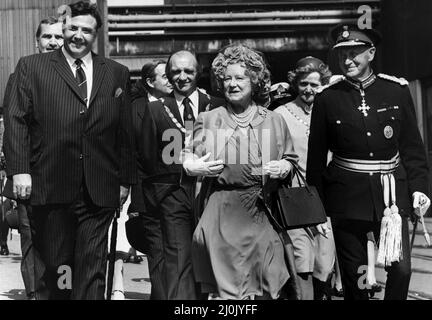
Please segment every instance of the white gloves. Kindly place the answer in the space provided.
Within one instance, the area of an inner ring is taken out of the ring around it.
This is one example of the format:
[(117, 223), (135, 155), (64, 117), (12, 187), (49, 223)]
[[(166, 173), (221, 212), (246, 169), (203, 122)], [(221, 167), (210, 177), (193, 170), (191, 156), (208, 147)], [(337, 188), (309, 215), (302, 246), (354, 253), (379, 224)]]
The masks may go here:
[(431, 203), (430, 199), (424, 194), (421, 192), (417, 191), (413, 193), (413, 204), (414, 212), (420, 217), (424, 215), (428, 209)]
[(270, 175), (271, 180), (272, 179), (285, 179), (288, 175), (292, 169), (292, 165), (289, 161), (285, 160), (281, 160), (277, 161), (271, 161), (264, 165), (263, 168), (263, 173), (266, 174)]
[(216, 177), (224, 170), (224, 165), (222, 160), (211, 161), (207, 161), (210, 157), (212, 153), (208, 153), (202, 157), (197, 159), (193, 159), (189, 158), (183, 164), (183, 166), (188, 175), (193, 176), (199, 176)]

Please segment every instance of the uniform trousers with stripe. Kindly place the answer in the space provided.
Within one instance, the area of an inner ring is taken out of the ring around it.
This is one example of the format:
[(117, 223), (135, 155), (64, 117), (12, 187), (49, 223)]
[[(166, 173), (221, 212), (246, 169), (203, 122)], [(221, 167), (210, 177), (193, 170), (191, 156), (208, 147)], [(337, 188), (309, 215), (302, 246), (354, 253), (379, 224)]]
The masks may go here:
[[(344, 290), (344, 296), (345, 300), (368, 300), (367, 283), (366, 276), (368, 260), (367, 253), (367, 233), (372, 231), (376, 234), (375, 238), (379, 240), (379, 235), (380, 223), (355, 220), (340, 219), (332, 216), (332, 220), (334, 231), (334, 237)], [(402, 243), (403, 257), (401, 261), (392, 263), (392, 265), (384, 269), (387, 271), (387, 279), (385, 289), (385, 300), (407, 300), (409, 284), (411, 275), (411, 261), (408, 226), (408, 218), (402, 215)]]
[(108, 245), (108, 230), (114, 215), (114, 208), (103, 208), (95, 205), (92, 201), (85, 186), (83, 186), (74, 202), (69, 204), (53, 204), (41, 206), (33, 206), (32, 211), (29, 215), (32, 230), (35, 252), (41, 256), (45, 266), (45, 271), (42, 278), (46, 287), (45, 292), (39, 295), (38, 299), (63, 300), (104, 300)]

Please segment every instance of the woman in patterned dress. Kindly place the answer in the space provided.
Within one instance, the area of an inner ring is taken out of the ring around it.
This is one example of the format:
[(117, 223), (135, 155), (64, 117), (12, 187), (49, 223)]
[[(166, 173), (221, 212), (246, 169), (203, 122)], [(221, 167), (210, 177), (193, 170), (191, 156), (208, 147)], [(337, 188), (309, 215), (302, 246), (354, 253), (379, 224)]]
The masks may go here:
[[(298, 168), (306, 176), (306, 167), (310, 120), (315, 95), (321, 88), (328, 83), (331, 76), (328, 66), (315, 57), (309, 56), (298, 60), (295, 70), (288, 72), (288, 80), (291, 86), (297, 94), (296, 99), (282, 106), (278, 107), (275, 111), (283, 116), (290, 130), (295, 149), (299, 157)], [(315, 288), (315, 300), (330, 299), (330, 290), (326, 283), (332, 272), (335, 261), (335, 247), (332, 232), (324, 224), (315, 228), (305, 228), (289, 230), (288, 233), (293, 242), (296, 270), (299, 278), (298, 282), (300, 286), (302, 300), (314, 300), (314, 286)], [(298, 181), (294, 178), (292, 186), (298, 186)]]
[(183, 154), (183, 166), (189, 175), (204, 177), (201, 192), (205, 204), (203, 212), (193, 236), (192, 253), (194, 272), (202, 292), (211, 294), (219, 299), (275, 299), (279, 297), (282, 288), (289, 276), (284, 256), (283, 244), (267, 218), (266, 211), (270, 209), (263, 193), (263, 187), (273, 181), (287, 177), (292, 168), (291, 160), (296, 162), (297, 157), (294, 152), (290, 134), (283, 118), (278, 114), (263, 107), (268, 101), (268, 94), (270, 86), (270, 74), (260, 53), (242, 45), (231, 45), (222, 50), (213, 62), (212, 67), (219, 86), (224, 92), (227, 105), (200, 114), (194, 126), (194, 134)]

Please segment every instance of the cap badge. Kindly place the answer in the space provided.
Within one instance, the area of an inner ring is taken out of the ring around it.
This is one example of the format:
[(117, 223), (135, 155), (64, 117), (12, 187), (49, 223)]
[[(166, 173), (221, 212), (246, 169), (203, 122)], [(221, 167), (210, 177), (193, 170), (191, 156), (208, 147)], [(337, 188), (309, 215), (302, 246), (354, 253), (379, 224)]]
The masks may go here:
[(393, 137), (393, 128), (390, 126), (386, 126), (384, 129), (384, 134), (385, 138), (390, 139)]
[(345, 40), (347, 38), (351, 35), (350, 34), (348, 30), (344, 30), (346, 31), (343, 31), (342, 36)]
[(277, 89), (277, 93), (280, 94), (282, 94), (285, 90), (283, 86), (281, 85), (279, 85)]

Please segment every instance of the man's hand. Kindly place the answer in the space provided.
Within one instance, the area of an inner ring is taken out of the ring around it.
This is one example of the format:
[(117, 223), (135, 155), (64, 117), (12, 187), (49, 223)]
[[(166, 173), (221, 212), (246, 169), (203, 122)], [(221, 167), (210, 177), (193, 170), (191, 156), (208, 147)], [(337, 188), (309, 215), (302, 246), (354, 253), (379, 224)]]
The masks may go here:
[(120, 212), (122, 209), (123, 205), (127, 199), (127, 198), (129, 194), (129, 189), (131, 189), (127, 186), (124, 186), (120, 185)]
[(32, 189), (32, 182), (31, 175), (29, 174), (18, 174), (13, 176), (13, 193), (15, 198), (17, 199), (21, 199), (25, 200), (30, 198), (31, 193)]
[(6, 177), (6, 172), (4, 170), (0, 170), (0, 180), (4, 180)]
[(428, 209), (430, 205), (431, 201), (430, 200), (426, 195), (421, 192), (417, 191), (413, 193), (413, 204), (414, 212), (420, 217), (424, 215)]
[(288, 175), (292, 169), (292, 165), (289, 161), (285, 160), (280, 160), (278, 161), (271, 161), (264, 165), (263, 168), (263, 173), (270, 176), (271, 179), (285, 179)]
[(320, 234), (326, 238), (328, 238), (328, 234), (330, 233), (331, 229), (328, 225), (327, 222), (324, 222), (324, 223), (317, 225), (316, 228), (319, 234)]
[(207, 153), (206, 155), (198, 159), (193, 160), (191, 159), (186, 160), (183, 164), (183, 166), (189, 176), (199, 176), (216, 177), (222, 172), (224, 168), (224, 164), (222, 160), (207, 161), (210, 157), (212, 153)]

